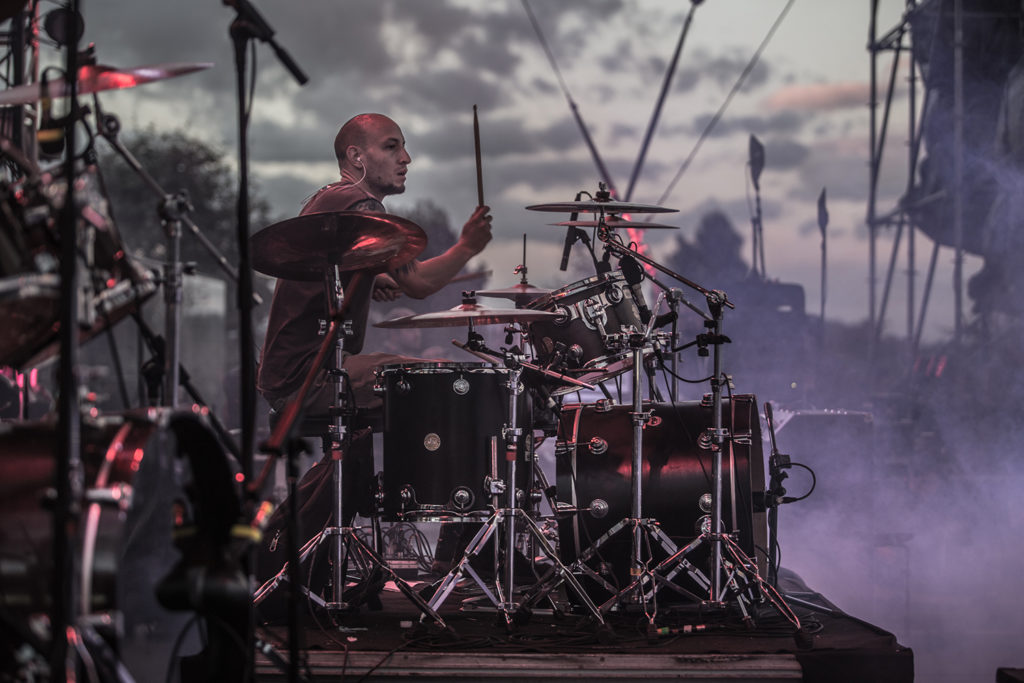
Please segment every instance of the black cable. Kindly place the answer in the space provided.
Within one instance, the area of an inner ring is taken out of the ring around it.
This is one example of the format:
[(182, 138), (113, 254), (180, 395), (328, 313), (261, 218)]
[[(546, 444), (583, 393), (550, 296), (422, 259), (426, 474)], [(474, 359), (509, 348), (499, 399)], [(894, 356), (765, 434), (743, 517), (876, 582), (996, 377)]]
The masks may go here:
[(791, 466), (803, 468), (809, 472), (812, 478), (812, 483), (810, 488), (804, 495), (797, 497), (790, 497), (785, 500), (786, 503), (799, 502), (809, 497), (814, 491), (816, 487), (816, 476), (813, 469), (801, 463), (795, 462), (790, 462)]

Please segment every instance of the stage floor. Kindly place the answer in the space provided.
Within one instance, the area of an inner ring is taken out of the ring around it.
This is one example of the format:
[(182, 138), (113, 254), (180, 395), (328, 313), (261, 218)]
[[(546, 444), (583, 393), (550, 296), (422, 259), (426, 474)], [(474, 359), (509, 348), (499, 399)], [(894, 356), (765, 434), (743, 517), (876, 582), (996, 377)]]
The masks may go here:
[[(473, 581), (463, 582), (437, 610), (450, 629), (446, 631), (428, 617), (422, 624), (419, 611), (411, 599), (393, 589), (382, 592), (379, 604), (367, 604), (337, 617), (332, 625), (324, 612), (311, 612), (305, 599), (300, 606), (300, 653), (303, 674), (317, 679), (342, 680), (502, 681), (507, 683), (565, 680), (635, 681), (648, 679), (702, 681), (789, 681), (901, 683), (913, 682), (913, 654), (890, 633), (848, 615), (803, 585), (795, 574), (783, 572), (779, 586), (804, 627), (805, 638), (795, 638), (793, 628), (770, 607), (758, 608), (754, 628), (700, 616), (697, 604), (662, 605), (656, 615), (657, 633), (648, 633), (648, 620), (637, 605), (607, 614), (607, 628), (601, 628), (590, 615), (562, 614), (540, 608), (510, 627)], [(258, 628), (258, 636), (286, 658), (288, 653), (287, 626), (280, 623)], [(285, 663), (260, 656), (256, 668), (259, 681), (288, 681)], [(687, 627), (701, 622), (707, 629), (687, 632)]]

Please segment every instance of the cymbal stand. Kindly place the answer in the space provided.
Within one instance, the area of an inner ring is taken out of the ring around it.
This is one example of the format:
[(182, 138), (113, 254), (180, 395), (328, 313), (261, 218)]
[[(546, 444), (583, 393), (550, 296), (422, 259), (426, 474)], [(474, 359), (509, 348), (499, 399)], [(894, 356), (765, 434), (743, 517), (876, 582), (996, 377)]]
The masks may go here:
[[(745, 555), (729, 534), (722, 532), (722, 453), (729, 436), (722, 424), (721, 369), (721, 346), (730, 341), (722, 332), (723, 308), (735, 308), (724, 292), (706, 289), (649, 258), (609, 239), (605, 248), (619, 254), (628, 254), (703, 294), (706, 299), (710, 316), (701, 314), (710, 333), (698, 335), (697, 344), (705, 354), (708, 345), (714, 346), (712, 388), (713, 421), (709, 435), (712, 448), (712, 497), (709, 523), (702, 528), (700, 536), (683, 548), (673, 552), (649, 572), (641, 574), (620, 593), (638, 592), (642, 599), (646, 585), (650, 580), (659, 587), (669, 587), (684, 595), (693, 595), (671, 582), (684, 569), (702, 589), (707, 590), (707, 598), (701, 604), (713, 608), (726, 608), (728, 596), (734, 599), (748, 625), (753, 622), (747, 605), (759, 596), (768, 601), (794, 628), (798, 646), (806, 637), (799, 620), (776, 590), (758, 574), (755, 561)], [(707, 577), (686, 558), (705, 543), (711, 546), (711, 577)], [(634, 451), (634, 477), (641, 457)], [(613, 597), (602, 609), (615, 602)], [(634, 382), (635, 395), (638, 382)], [(724, 562), (724, 556), (728, 556), (728, 563)], [(634, 359), (640, 354), (635, 350)]]
[[(518, 397), (521, 392), (520, 379), (523, 368), (514, 354), (504, 353), (505, 364), (509, 371), (507, 383), (508, 403), (508, 420), (502, 428), (506, 466), (506, 478), (503, 482), (497, 475), (496, 457), (492, 461), (492, 476), (489, 483), (490, 491), (497, 501), (503, 493), (506, 497), (505, 507), (497, 507), (471, 540), (459, 562), (443, 577), (428, 605), (435, 610), (442, 605), (464, 575), (468, 574), (500, 613), (509, 627), (527, 617), (529, 600), (518, 604), (514, 601), (515, 591), (516, 520), (521, 521), (524, 528), (536, 543), (539, 550), (553, 565), (551, 571), (572, 588), (598, 622), (605, 625), (603, 616), (567, 567), (562, 563), (536, 523), (517, 503), (516, 468), (523, 430), (518, 427)], [(495, 568), (494, 592), (473, 568), (470, 563), (483, 549), (494, 536)], [(475, 342), (471, 329), (469, 345), (481, 352), (498, 355)], [(504, 540), (504, 557), (500, 551), (500, 541)]]
[[(186, 193), (182, 190), (172, 195), (166, 192), (158, 182), (142, 165), (120, 139), (121, 124), (117, 116), (103, 111), (98, 95), (94, 94), (93, 100), (97, 118), (97, 131), (127, 164), (160, 201), (157, 210), (166, 232), (168, 241), (168, 256), (164, 265), (163, 279), (165, 310), (164, 393), (163, 405), (173, 408), (178, 406), (180, 377), (180, 328), (183, 279), (186, 269), (181, 259), (181, 241), (184, 225), (214, 259), (225, 274), (235, 283), (239, 283), (239, 273), (189, 216), (194, 209)], [(252, 302), (259, 306), (263, 300), (256, 292), (250, 292)]]
[[(408, 598), (420, 609), (424, 616), (430, 616), (442, 629), (451, 630), (438, 613), (391, 568), (376, 550), (362, 540), (351, 526), (347, 526), (343, 512), (343, 459), (351, 438), (346, 422), (353, 412), (347, 407), (347, 374), (343, 367), (345, 337), (351, 324), (343, 320), (352, 299), (346, 295), (339, 269), (335, 264), (325, 274), (331, 321), (311, 368), (294, 400), (287, 406), (264, 449), (274, 455), (280, 455), (287, 448), (289, 495), (292, 507), (289, 511), (288, 561), (277, 574), (261, 586), (254, 594), (254, 603), (258, 604), (285, 579), (292, 584), (289, 607), (289, 628), (297, 628), (296, 596), (302, 584), (298, 572), (300, 563), (326, 539), (331, 536), (332, 588), (330, 601), (315, 601), (330, 612), (337, 613), (350, 607), (344, 600), (345, 571), (350, 544), (375, 567), (383, 571)], [(292, 434), (304, 411), (304, 403), (316, 377), (325, 367), (327, 356), (333, 346), (335, 360), (331, 370), (337, 403), (331, 410), (334, 417), (330, 436), (333, 466), (333, 521), (300, 549), (297, 548), (297, 528), (295, 451)], [(274, 462), (269, 458), (262, 471), (250, 487), (251, 493), (262, 490)], [(373, 277), (364, 271), (357, 271), (349, 283), (350, 290), (356, 290), (362, 277)], [(297, 638), (297, 631), (288, 638)]]

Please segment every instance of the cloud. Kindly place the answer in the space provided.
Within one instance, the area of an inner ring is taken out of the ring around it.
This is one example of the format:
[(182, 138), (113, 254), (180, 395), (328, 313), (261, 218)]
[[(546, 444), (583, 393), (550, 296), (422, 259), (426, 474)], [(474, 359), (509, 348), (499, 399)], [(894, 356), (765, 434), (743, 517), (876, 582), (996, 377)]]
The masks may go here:
[(808, 147), (790, 139), (770, 140), (765, 143), (765, 152), (766, 166), (772, 170), (786, 170), (796, 168), (808, 157), (810, 151)]
[[(701, 80), (708, 79), (721, 88), (731, 88), (742, 74), (750, 59), (750, 55), (744, 55), (737, 52), (729, 55), (712, 54), (704, 50), (697, 50), (690, 58), (683, 62), (684, 66), (680, 68), (676, 77), (676, 87), (683, 91), (691, 89)], [(761, 58), (754, 66), (744, 81), (744, 89), (749, 90), (757, 88), (765, 84), (773, 73), (768, 62)]]
[[(809, 118), (804, 114), (787, 110), (763, 116), (743, 116), (735, 117), (723, 116), (711, 132), (711, 137), (721, 137), (739, 133), (762, 135), (773, 133), (797, 133)], [(692, 126), (692, 132), (699, 135), (707, 126), (713, 118), (713, 114), (702, 114), (695, 117)]]
[(771, 94), (762, 102), (765, 107), (772, 110), (826, 111), (856, 107), (865, 107), (870, 99), (870, 84), (863, 82), (846, 82), (840, 83), (796, 84), (784, 86)]
[[(563, 151), (576, 148), (582, 144), (579, 131), (571, 117), (564, 117), (545, 127), (538, 129), (528, 128), (525, 121), (518, 118), (505, 117), (493, 118), (481, 117), (480, 121), (482, 153), (487, 160), (513, 155), (520, 155), (548, 150)], [(412, 153), (418, 149), (437, 161), (447, 161), (466, 158), (473, 154), (470, 118), (466, 116), (458, 122), (444, 121), (408, 140)]]

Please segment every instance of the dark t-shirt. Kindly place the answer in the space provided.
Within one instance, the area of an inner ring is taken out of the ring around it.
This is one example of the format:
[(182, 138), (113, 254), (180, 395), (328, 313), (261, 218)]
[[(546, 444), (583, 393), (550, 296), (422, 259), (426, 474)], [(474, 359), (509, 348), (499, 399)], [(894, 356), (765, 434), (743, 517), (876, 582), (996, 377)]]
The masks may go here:
[[(279, 279), (274, 291), (257, 380), (257, 389), (271, 403), (298, 391), (310, 369), (328, 326), (328, 306), (324, 281), (310, 282)], [(383, 204), (360, 187), (344, 181), (323, 187), (304, 206), (299, 215), (315, 213), (355, 210), (384, 212)], [(351, 321), (354, 335), (345, 340), (345, 351), (354, 354), (362, 350), (371, 298), (373, 277), (365, 277), (355, 291), (347, 291), (352, 274), (345, 273), (342, 279), (350, 301), (347, 319)]]

